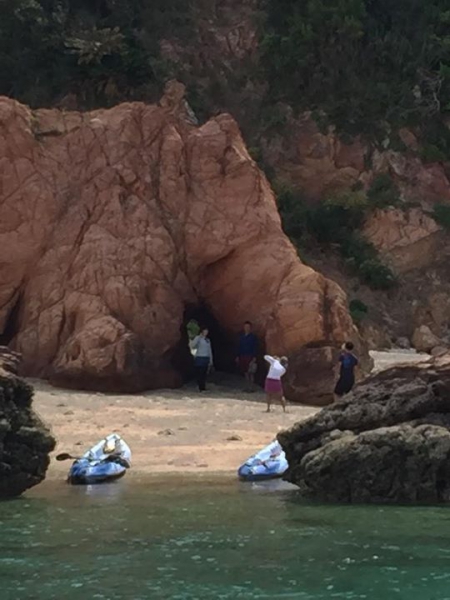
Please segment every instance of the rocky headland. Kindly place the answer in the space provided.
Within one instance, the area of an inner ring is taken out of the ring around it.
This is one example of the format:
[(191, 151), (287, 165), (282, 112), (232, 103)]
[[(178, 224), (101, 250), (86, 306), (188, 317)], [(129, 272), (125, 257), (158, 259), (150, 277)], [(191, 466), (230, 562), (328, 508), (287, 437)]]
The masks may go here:
[(450, 502), (450, 357), (446, 355), (420, 364), (396, 366), (373, 375), (356, 388), (352, 396), (322, 410), (312, 417), (279, 434), (278, 438), (286, 453), (290, 466), (286, 479), (299, 486), (305, 495), (324, 501), (354, 503), (390, 503)]

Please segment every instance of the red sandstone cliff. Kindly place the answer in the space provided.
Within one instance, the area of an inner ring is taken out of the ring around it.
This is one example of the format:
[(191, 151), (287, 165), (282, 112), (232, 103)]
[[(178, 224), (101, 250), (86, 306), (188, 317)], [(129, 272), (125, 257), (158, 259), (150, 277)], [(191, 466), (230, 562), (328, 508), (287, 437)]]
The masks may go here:
[(185, 306), (204, 303), (228, 333), (235, 333), (245, 319), (252, 319), (269, 352), (289, 354), (293, 360), (289, 387), (291, 398), (305, 401), (330, 392), (331, 347), (354, 333), (342, 289), (303, 264), (282, 231), (274, 197), (266, 179), (249, 156), (235, 121), (228, 115), (220, 115), (198, 128), (186, 122), (181, 88), (173, 85), (159, 106), (134, 103), (84, 114), (54, 110), (31, 110), (10, 99), (0, 98), (0, 237), (3, 253), (0, 263), (0, 329), (11, 346), (22, 353), (26, 375), (48, 377), (56, 383), (96, 389), (131, 390), (180, 385), (182, 377), (172, 361), (179, 348)]
[(399, 190), (400, 200), (398, 206), (369, 212), (361, 234), (376, 247), (385, 263), (389, 265), (398, 277), (399, 287), (388, 294), (379, 291), (374, 292), (359, 283), (336, 257), (329, 254), (324, 257), (313, 253), (307, 258), (312, 266), (341, 285), (352, 296), (364, 301), (369, 306), (369, 315), (363, 333), (373, 348), (386, 347), (401, 336), (413, 339), (415, 331), (425, 325), (446, 344), (450, 343), (449, 262), (450, 253), (449, 234), (431, 217), (435, 204), (450, 205), (450, 165), (446, 163), (425, 163), (420, 159), (418, 143), (412, 131), (400, 130), (399, 135), (404, 145), (403, 152), (380, 148), (356, 138), (345, 143), (332, 127), (321, 132), (309, 112), (295, 118), (288, 106), (280, 106), (286, 117), (286, 126), (278, 131), (272, 131), (261, 139), (264, 159), (280, 178), (302, 192), (305, 198), (311, 203), (324, 201), (338, 192), (351, 189), (355, 184), (367, 190), (376, 176), (387, 172)]

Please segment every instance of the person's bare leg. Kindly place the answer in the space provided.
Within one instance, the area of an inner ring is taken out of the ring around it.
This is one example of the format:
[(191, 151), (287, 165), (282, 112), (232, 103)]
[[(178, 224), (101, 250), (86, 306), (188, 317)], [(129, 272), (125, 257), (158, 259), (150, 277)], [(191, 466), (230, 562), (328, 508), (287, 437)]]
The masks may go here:
[(283, 392), (280, 392), (276, 394), (276, 398), (275, 399), (277, 402), (278, 403), (282, 405), (283, 411), (284, 412), (286, 412), (286, 402), (284, 398)]
[(272, 399), (271, 394), (266, 394), (266, 398), (267, 408), (266, 412), (269, 413), (271, 412), (271, 401)]

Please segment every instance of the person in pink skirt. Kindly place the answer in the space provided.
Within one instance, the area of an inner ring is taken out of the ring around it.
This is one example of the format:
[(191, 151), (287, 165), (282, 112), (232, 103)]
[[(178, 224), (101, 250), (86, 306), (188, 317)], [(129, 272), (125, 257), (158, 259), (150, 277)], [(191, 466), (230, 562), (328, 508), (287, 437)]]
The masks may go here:
[(283, 392), (281, 378), (286, 372), (288, 361), (286, 357), (279, 358), (275, 356), (265, 355), (264, 358), (270, 365), (268, 373), (265, 382), (265, 387), (267, 406), (267, 412), (271, 412), (271, 406), (272, 402), (280, 402), (283, 408), (283, 411), (286, 412), (286, 403)]

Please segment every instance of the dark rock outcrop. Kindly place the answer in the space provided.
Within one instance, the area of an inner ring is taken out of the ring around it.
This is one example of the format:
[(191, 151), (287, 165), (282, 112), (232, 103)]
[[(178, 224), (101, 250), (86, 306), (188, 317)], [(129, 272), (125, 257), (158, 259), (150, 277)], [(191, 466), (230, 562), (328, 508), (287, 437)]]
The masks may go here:
[(290, 467), (286, 478), (300, 487), (305, 494), (321, 500), (343, 502), (450, 502), (450, 357), (447, 355), (418, 365), (400, 366), (376, 374), (357, 387), (352, 397), (325, 408), (313, 417), (280, 434), (278, 438), (286, 453)]
[(49, 454), (54, 448), (56, 442), (48, 430), (32, 409), (33, 389), (28, 383), (0, 367), (0, 498), (8, 498), (18, 496), (26, 490), (38, 484), (44, 479), (49, 462)]
[(0, 346), (0, 364), (3, 369), (18, 376), (21, 363), (22, 359), (20, 353), (13, 351), (6, 346)]

